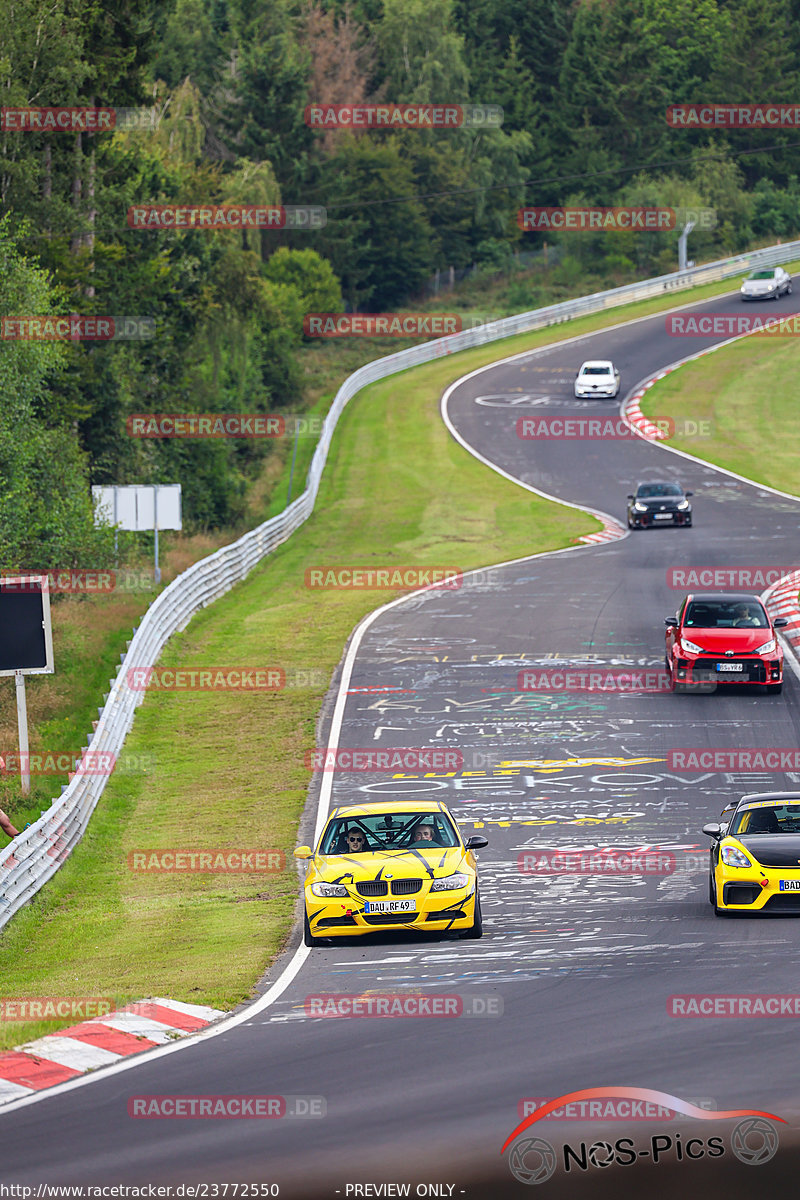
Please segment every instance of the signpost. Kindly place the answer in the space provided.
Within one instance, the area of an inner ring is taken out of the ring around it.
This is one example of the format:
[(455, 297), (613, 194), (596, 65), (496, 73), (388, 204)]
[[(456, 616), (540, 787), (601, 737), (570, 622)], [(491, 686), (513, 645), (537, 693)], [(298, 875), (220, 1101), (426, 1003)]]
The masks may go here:
[(50, 674), (54, 669), (48, 575), (0, 577), (0, 676), (14, 676), (17, 706), (22, 794), (26, 796), (30, 794), (30, 770), (25, 678), (25, 674)]
[(126, 531), (154, 531), (155, 553), (155, 583), (161, 583), (161, 573), (158, 560), (159, 548), (158, 536), (160, 530), (182, 530), (181, 503), (181, 484), (156, 484), (152, 485), (104, 485), (91, 487), (96, 507), (96, 517), (101, 516), (114, 526), (115, 531), (121, 528)]

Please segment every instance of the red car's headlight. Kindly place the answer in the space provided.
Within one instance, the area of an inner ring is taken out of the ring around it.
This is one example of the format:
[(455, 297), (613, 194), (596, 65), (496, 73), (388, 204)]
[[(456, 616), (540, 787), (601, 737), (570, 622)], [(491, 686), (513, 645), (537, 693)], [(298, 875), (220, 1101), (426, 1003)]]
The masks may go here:
[(757, 655), (765, 655), (774, 653), (776, 650), (776, 639), (773, 637), (762, 645), (755, 649), (753, 653)]
[(683, 648), (690, 653), (697, 654), (704, 653), (703, 648), (697, 645), (686, 638), (682, 636), (681, 643)]

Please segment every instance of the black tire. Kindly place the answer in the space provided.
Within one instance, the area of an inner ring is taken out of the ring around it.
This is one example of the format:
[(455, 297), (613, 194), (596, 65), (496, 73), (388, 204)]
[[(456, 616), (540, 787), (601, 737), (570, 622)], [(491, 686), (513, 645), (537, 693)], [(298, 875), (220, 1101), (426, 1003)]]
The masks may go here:
[(321, 945), (321, 939), (314, 937), (311, 933), (307, 911), (304, 915), (304, 944), (308, 947), (315, 947)]
[(787, 296), (792, 294), (792, 285), (791, 281), (790, 281), (787, 286), (786, 292)]
[(715, 896), (714, 879), (712, 874), (709, 874), (709, 901), (712, 905), (715, 904)]
[(767, 694), (779, 694), (782, 692), (783, 682), (775, 684), (767, 685), (766, 690)]
[(473, 925), (462, 933), (462, 938), (470, 940), (480, 939), (483, 935), (482, 914), (479, 894), (476, 890), (475, 912)]

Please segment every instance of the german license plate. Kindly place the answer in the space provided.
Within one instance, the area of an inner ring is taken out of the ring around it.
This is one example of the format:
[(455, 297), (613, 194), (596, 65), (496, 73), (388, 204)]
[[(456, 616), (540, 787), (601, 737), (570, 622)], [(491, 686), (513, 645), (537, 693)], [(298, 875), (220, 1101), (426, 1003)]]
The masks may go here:
[(733, 663), (717, 663), (717, 672), (739, 672), (743, 671), (744, 664), (738, 662)]
[(364, 910), (366, 914), (389, 913), (416, 912), (416, 901), (411, 899), (404, 899), (402, 900), (394, 900), (366, 901)]
[(786, 891), (800, 891), (800, 879), (786, 880), (781, 879), (779, 885), (779, 890), (783, 892)]
[(654, 515), (654, 520), (673, 520), (673, 513), (658, 513)]

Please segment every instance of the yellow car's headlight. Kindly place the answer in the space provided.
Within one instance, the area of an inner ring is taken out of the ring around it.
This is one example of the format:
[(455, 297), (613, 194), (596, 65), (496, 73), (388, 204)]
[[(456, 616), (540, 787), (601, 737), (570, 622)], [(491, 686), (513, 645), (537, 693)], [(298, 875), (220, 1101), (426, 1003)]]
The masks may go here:
[(469, 881), (469, 877), (464, 873), (457, 872), (449, 876), (435, 879), (431, 882), (431, 892), (439, 891), (462, 889), (468, 886)]
[(740, 850), (732, 846), (725, 846), (721, 852), (721, 858), (724, 865), (740, 868), (751, 868), (754, 864)]
[(334, 897), (346, 897), (348, 894), (346, 887), (340, 884), (323, 882), (318, 882), (311, 884), (310, 890), (315, 896), (327, 898)]

